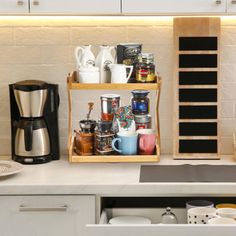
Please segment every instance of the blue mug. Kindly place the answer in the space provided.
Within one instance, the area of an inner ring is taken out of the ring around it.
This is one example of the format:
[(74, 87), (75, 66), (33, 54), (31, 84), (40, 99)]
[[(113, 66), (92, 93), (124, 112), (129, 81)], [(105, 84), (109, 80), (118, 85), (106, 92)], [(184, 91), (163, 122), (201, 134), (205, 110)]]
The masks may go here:
[[(130, 131), (125, 131), (117, 133), (117, 138), (113, 139), (112, 142), (112, 148), (119, 153), (123, 155), (136, 155), (137, 153), (137, 149), (138, 133)], [(117, 149), (116, 144), (118, 141), (118, 147)]]

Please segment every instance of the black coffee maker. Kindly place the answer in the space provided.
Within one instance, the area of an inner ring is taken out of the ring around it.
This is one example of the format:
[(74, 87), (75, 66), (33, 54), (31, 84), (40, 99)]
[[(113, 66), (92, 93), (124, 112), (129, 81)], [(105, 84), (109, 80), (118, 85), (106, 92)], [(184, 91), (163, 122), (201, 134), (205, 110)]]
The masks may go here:
[(59, 142), (58, 119), (59, 96), (58, 91), (58, 85), (54, 84), (50, 84), (43, 81), (33, 80), (26, 80), (9, 85), (11, 113), (11, 139), (12, 159), (23, 164), (34, 164), (45, 163), (50, 161), (59, 159)]

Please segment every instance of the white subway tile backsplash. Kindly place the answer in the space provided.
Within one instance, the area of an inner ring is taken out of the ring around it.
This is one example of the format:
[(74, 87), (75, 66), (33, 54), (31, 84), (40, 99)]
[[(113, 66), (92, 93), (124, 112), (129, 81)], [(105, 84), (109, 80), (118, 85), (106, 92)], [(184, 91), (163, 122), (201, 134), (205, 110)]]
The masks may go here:
[(70, 36), (69, 31), (71, 30), (67, 27), (26, 27), (20, 28), (22, 27), (18, 27), (15, 31), (15, 44), (18, 45), (24, 45), (22, 46), (31, 45), (68, 45), (70, 42)]
[[(146, 22), (136, 19), (133, 21), (127, 19), (127, 23), (121, 22), (115, 22), (105, 23), (100, 21), (68, 20), (68, 22), (56, 21), (47, 22), (44, 20), (25, 21), (21, 23), (12, 21), (8, 24), (0, 22), (0, 94), (0, 142), (1, 144), (0, 155), (10, 154), (10, 113), (8, 91), (8, 84), (27, 79), (43, 80), (51, 83), (55, 83), (59, 84), (59, 88), (61, 101), (59, 110), (60, 140), (61, 149), (63, 154), (67, 154), (68, 110), (67, 89), (66, 80), (67, 74), (75, 69), (76, 64), (74, 56), (74, 50), (76, 46), (87, 44), (93, 44), (92, 50), (97, 56), (100, 44), (116, 45), (117, 43), (134, 42), (143, 44), (143, 51), (149, 52), (153, 52), (155, 56), (156, 70), (162, 78), (162, 86), (160, 106), (159, 108), (161, 129), (161, 141), (162, 153), (172, 153), (173, 147), (173, 104), (174, 100), (173, 93), (173, 35), (172, 20), (149, 20)], [(220, 116), (221, 152), (225, 154), (232, 154), (232, 133), (236, 131), (236, 29), (236, 25), (228, 20), (222, 19), (221, 42), (221, 53), (220, 64), (221, 72), (219, 80), (221, 85), (220, 90), (221, 107)], [(117, 93), (121, 95), (122, 100), (121, 104), (125, 105), (129, 104), (132, 97), (130, 91), (102, 91), (93, 90), (89, 91), (78, 91), (73, 93), (73, 129), (78, 127), (78, 120), (85, 118), (87, 111), (87, 102), (92, 101), (96, 103), (92, 112), (91, 118), (98, 119), (101, 113), (100, 102), (100, 95), (106, 93)], [(155, 99), (155, 95), (150, 92), (151, 112), (154, 120), (155, 107), (153, 103)]]

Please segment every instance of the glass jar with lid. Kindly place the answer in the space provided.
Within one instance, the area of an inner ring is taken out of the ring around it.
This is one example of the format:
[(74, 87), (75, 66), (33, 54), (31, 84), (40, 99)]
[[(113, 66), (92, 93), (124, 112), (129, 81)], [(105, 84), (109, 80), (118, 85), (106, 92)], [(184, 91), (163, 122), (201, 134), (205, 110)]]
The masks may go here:
[(161, 223), (164, 224), (178, 224), (178, 221), (176, 215), (172, 212), (170, 207), (167, 207), (165, 212), (162, 214), (161, 219)]
[(135, 115), (144, 115), (149, 113), (149, 98), (147, 96), (149, 93), (149, 91), (145, 90), (137, 89), (132, 91), (133, 97), (131, 101), (132, 105), (132, 113)]
[(137, 82), (146, 83), (152, 83), (156, 81), (155, 70), (154, 58), (154, 54), (152, 53), (140, 53), (138, 56), (138, 62), (136, 65), (136, 80)]

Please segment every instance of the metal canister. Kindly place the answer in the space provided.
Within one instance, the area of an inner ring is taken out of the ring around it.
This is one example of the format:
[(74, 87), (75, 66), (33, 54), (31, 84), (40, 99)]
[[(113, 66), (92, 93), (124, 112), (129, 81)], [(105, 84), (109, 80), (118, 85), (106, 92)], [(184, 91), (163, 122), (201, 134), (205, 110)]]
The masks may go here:
[(98, 121), (98, 128), (96, 132), (95, 133), (95, 154), (98, 155), (109, 155), (113, 154), (113, 150), (111, 144), (113, 139), (115, 135), (113, 131), (112, 130), (112, 121)]
[(135, 115), (134, 118), (135, 122), (136, 130), (141, 129), (150, 129), (151, 127), (151, 115), (149, 114), (145, 114), (147, 115)]
[(101, 114), (102, 120), (107, 121), (112, 121), (115, 113), (116, 112), (120, 105), (120, 95), (114, 94), (104, 94), (100, 96), (101, 102)]

